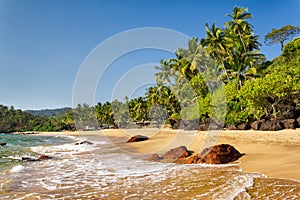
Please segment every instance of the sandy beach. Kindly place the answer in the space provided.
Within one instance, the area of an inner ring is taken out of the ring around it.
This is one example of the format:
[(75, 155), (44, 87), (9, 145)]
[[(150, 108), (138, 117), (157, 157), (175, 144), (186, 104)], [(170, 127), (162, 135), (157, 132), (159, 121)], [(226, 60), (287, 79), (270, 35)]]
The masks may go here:
[[(300, 167), (298, 166), (300, 162), (300, 129), (294, 130), (270, 131), (228, 131), (228, 130), (204, 132), (163, 129), (146, 129), (122, 129), (94, 131), (45, 133), (41, 134), (51, 135), (55, 134), (59, 135), (64, 134), (87, 138), (90, 140), (97, 140), (97, 136), (101, 135), (105, 135), (108, 141), (113, 143), (120, 148), (127, 151), (132, 151), (137, 153), (148, 154), (155, 153), (162, 154), (171, 148), (183, 145), (196, 153), (200, 151), (202, 148), (213, 145), (224, 143), (232, 145), (238, 150), (246, 155), (239, 159), (239, 160), (244, 171), (249, 172), (257, 172), (262, 173), (270, 177), (300, 180)], [(124, 143), (131, 137), (138, 134), (148, 136), (150, 139), (146, 141), (134, 143)]]

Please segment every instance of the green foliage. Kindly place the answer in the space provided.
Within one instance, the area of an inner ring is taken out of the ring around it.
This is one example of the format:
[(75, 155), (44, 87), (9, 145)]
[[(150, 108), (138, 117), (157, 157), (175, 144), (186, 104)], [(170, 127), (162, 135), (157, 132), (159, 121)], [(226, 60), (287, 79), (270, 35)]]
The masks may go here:
[(296, 59), (298, 63), (300, 60), (299, 54), (300, 48), (300, 37), (296, 37), (298, 38), (293, 39), (293, 41), (287, 43), (284, 47), (282, 55), (285, 59), (285, 60), (289, 61), (288, 60)]

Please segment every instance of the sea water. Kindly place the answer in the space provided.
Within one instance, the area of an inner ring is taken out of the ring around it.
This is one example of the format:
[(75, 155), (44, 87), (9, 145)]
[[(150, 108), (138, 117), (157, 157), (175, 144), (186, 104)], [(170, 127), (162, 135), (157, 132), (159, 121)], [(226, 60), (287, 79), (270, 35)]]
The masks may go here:
[[(99, 136), (92, 144), (75, 145), (74, 140), (70, 143), (68, 138), (57, 138), (53, 137), (39, 138), (44, 136), (11, 136), (12, 137), (22, 137), (26, 141), (31, 141), (22, 147), (31, 147), (14, 156), (45, 154), (53, 157), (53, 159), (36, 162), (17, 162), (2, 172), (0, 176), (0, 199), (160, 199), (283, 199), (300, 199), (300, 183), (292, 180), (268, 178), (264, 175), (259, 173), (245, 173), (238, 163), (222, 165), (189, 165), (149, 162), (145, 160), (146, 155), (125, 151), (115, 145), (118, 141), (113, 144), (103, 136)], [(83, 137), (76, 140), (85, 140)], [(7, 162), (12, 162), (6, 157)]]

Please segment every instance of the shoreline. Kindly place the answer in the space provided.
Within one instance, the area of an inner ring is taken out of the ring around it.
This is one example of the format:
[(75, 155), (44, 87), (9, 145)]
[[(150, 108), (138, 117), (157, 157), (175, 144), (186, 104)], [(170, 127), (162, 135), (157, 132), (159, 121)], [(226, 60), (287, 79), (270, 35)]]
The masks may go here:
[[(184, 145), (189, 149), (197, 153), (204, 147), (211, 146), (217, 144), (226, 143), (232, 145), (242, 153), (246, 153), (246, 155), (240, 158), (241, 166), (245, 172), (261, 173), (265, 175), (269, 178), (282, 178), (300, 181), (300, 169), (298, 165), (300, 162), (300, 129), (292, 130), (287, 129), (279, 131), (239, 131), (235, 130), (203, 131), (190, 131), (166, 129), (145, 128), (139, 129), (109, 129), (93, 131), (58, 132), (41, 132), (36, 135), (68, 135), (82, 137), (92, 141), (97, 141), (97, 136), (105, 136), (107, 140), (122, 149), (131, 153), (148, 154), (157, 153), (162, 154), (171, 148)], [(134, 143), (125, 143), (129, 138), (138, 134), (148, 136), (150, 140)]]

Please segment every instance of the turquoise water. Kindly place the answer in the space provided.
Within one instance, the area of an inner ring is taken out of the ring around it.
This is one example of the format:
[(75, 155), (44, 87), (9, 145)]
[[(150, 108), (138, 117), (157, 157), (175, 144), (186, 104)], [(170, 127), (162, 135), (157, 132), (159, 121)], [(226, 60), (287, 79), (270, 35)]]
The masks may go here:
[(1, 172), (16, 165), (21, 163), (22, 161), (22, 157), (39, 157), (40, 155), (39, 153), (31, 151), (30, 147), (43, 146), (51, 146), (74, 142), (69, 138), (65, 138), (54, 136), (43, 136), (33, 135), (11, 134), (6, 134), (0, 133), (0, 143), (6, 143), (6, 145), (4, 146), (0, 146), (0, 172)]

